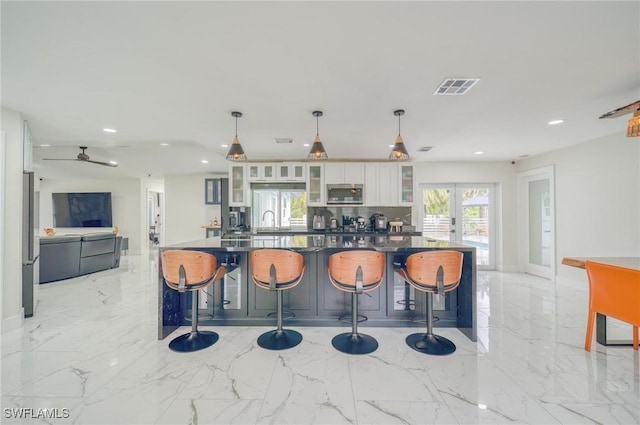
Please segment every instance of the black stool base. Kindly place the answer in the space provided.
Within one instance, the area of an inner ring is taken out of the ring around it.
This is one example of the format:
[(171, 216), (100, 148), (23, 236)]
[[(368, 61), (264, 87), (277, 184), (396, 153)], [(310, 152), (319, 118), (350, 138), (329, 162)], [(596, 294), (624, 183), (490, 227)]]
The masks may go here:
[(257, 342), (260, 347), (272, 350), (282, 350), (291, 348), (296, 346), (301, 342), (303, 338), (301, 334), (294, 330), (285, 329), (281, 330), (275, 330), (264, 333), (258, 337)]
[(413, 349), (424, 354), (439, 355), (446, 355), (451, 354), (456, 351), (456, 347), (454, 343), (448, 339), (444, 337), (432, 334), (420, 333), (414, 333), (406, 337), (406, 343)]
[(361, 354), (368, 354), (373, 352), (378, 348), (378, 344), (377, 340), (370, 336), (363, 334), (354, 334), (350, 332), (337, 335), (332, 340), (332, 344), (335, 349), (343, 353), (356, 355)]
[(197, 331), (185, 334), (175, 338), (169, 343), (169, 347), (172, 351), (181, 352), (191, 352), (200, 350), (208, 347), (218, 342), (219, 336), (216, 332), (208, 331)]

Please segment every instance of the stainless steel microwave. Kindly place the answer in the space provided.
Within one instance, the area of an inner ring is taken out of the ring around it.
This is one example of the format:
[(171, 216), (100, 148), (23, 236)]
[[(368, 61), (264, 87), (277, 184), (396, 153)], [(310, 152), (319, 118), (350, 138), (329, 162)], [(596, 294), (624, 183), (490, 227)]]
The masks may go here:
[(327, 192), (326, 202), (328, 205), (337, 204), (356, 205), (363, 204), (363, 184), (326, 184)]

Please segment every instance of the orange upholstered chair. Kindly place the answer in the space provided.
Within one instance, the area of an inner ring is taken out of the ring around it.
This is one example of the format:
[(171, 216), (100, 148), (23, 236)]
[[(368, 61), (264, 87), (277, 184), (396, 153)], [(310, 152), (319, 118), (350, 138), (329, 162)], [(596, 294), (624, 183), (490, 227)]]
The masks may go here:
[(633, 349), (638, 351), (638, 329), (640, 325), (640, 271), (590, 261), (586, 261), (586, 267), (589, 283), (589, 307), (587, 329), (585, 341), (585, 350), (590, 352), (593, 330), (594, 318), (597, 313), (629, 323), (633, 326)]
[(180, 292), (192, 291), (192, 328), (191, 332), (177, 337), (170, 342), (169, 347), (172, 351), (185, 352), (190, 352), (202, 349), (212, 345), (219, 339), (218, 333), (211, 331), (199, 331), (197, 327), (198, 323), (199, 290), (211, 285), (226, 273), (225, 267), (217, 267), (217, 262), (215, 256), (204, 252), (185, 250), (170, 250), (163, 252), (161, 256), (163, 277), (167, 286)]

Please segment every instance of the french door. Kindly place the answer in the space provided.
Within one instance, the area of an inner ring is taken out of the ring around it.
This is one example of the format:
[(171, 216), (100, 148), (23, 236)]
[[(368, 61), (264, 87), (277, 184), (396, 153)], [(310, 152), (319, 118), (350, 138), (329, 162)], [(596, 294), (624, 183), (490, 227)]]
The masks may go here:
[(421, 184), (422, 206), (419, 210), (419, 218), (422, 225), (422, 232), (423, 236), (456, 244), (476, 247), (476, 261), (479, 269), (495, 269), (495, 230), (494, 210), (495, 184)]
[(523, 172), (518, 174), (519, 216), (520, 251), (522, 255), (520, 262), (525, 272), (553, 280), (555, 275), (555, 244), (554, 203), (554, 171), (552, 166)]

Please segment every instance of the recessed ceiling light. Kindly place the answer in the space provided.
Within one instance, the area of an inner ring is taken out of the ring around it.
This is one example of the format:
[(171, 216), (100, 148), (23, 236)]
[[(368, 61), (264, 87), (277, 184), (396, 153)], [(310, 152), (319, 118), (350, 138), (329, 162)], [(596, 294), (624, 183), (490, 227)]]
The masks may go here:
[(303, 147), (308, 147), (311, 145), (309, 143), (305, 143), (304, 142)]
[(117, 165), (119, 163), (116, 161), (112, 161), (114, 160), (108, 162), (113, 165)]
[(49, 147), (52, 145), (48, 144), (41, 144), (38, 146), (43, 147)]
[(481, 151), (477, 151), (473, 153), (476, 155), (481, 155), (485, 153)]
[(169, 144), (167, 143), (160, 143), (160, 146), (169, 146)]
[(387, 146), (390, 148), (392, 148), (396, 145), (392, 144)]
[(548, 125), (556, 125), (560, 124), (564, 122), (564, 120), (560, 119), (556, 120), (553, 120), (548, 122)]
[(117, 130), (109, 128), (103, 128), (103, 131), (109, 133), (117, 133)]
[(221, 147), (226, 148), (230, 147), (226, 144), (222, 144)]
[(207, 160), (203, 160), (205, 159), (201, 160), (201, 163), (206, 164), (208, 164), (209, 161)]
[(487, 405), (483, 404), (479, 404), (477, 405), (479, 409), (485, 410), (487, 409)]

